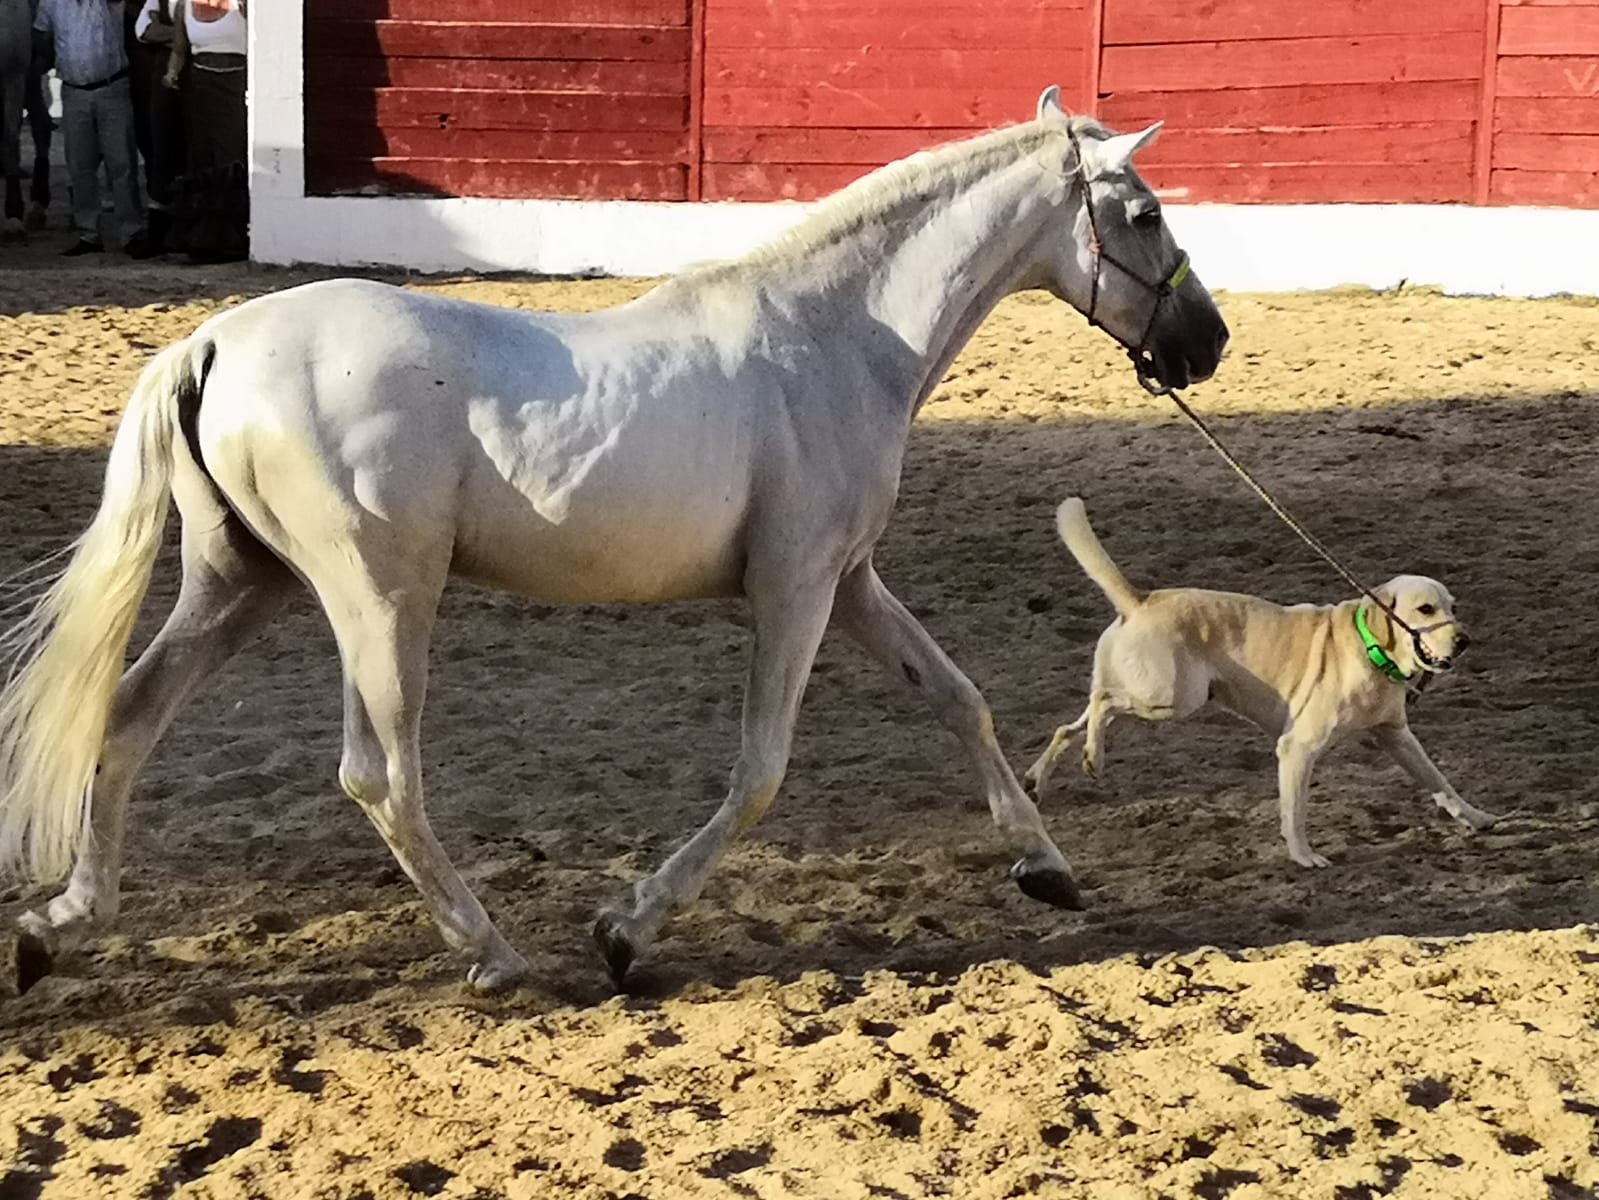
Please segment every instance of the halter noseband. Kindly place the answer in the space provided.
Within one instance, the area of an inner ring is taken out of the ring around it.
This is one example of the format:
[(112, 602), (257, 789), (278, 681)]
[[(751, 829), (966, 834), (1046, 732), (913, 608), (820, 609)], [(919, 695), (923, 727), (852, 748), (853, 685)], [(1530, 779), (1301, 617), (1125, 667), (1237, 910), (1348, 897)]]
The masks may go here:
[[(1090, 228), (1090, 251), (1093, 260), (1090, 301), (1086, 317), (1091, 327), (1103, 329), (1127, 351), (1141, 386), (1152, 395), (1170, 395), (1173, 390), (1160, 382), (1154, 371), (1154, 360), (1149, 348), (1149, 340), (1165, 302), (1187, 278), (1190, 272), (1190, 261), (1186, 251), (1179, 251), (1178, 261), (1170, 273), (1158, 282), (1152, 282), (1103, 248), (1098, 231), (1090, 180), (1084, 171), (1081, 147), (1076, 134), (1070, 137), (1077, 159), (1077, 178), (1081, 181), (1084, 207)], [(1097, 304), (1102, 260), (1107, 261), (1155, 297), (1148, 320), (1137, 344), (1127, 342), (1097, 320)]]

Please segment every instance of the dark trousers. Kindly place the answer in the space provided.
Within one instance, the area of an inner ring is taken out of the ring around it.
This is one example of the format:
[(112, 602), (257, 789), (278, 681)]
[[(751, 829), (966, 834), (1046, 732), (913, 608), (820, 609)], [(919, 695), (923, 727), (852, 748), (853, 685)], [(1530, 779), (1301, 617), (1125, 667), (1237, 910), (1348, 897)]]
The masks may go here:
[(42, 209), (48, 207), (50, 196), (50, 154), (53, 132), (53, 123), (49, 111), (48, 91), (44, 82), (48, 69), (42, 59), (35, 55), (27, 75), (24, 105), (34, 149), (34, 155), (30, 186), (30, 201)]
[(187, 171), (193, 173), (245, 163), (247, 156), (246, 71), (242, 69), (218, 71), (191, 64), (183, 80), (185, 135), (187, 146)]
[[(157, 82), (150, 95), (147, 110), (150, 139), (150, 152), (146, 162), (149, 199), (153, 207), (164, 208), (172, 202), (174, 185), (187, 169), (187, 143), (185, 125), (185, 102), (183, 90), (166, 87), (157, 78)], [(186, 85), (188, 75), (186, 71), (182, 79)]]

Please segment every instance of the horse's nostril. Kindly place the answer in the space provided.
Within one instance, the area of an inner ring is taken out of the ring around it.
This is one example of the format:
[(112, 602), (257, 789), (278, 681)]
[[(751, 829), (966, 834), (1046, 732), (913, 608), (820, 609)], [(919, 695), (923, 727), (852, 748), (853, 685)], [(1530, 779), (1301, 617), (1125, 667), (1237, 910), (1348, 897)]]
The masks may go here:
[(1464, 651), (1470, 644), (1470, 639), (1465, 632), (1461, 632), (1455, 637), (1454, 648), (1456, 652)]

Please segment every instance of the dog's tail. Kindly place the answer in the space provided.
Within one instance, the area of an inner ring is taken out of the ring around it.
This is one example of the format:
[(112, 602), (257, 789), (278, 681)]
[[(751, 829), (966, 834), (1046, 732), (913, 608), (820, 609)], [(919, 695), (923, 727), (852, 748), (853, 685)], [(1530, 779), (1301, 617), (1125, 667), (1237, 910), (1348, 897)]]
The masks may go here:
[(1105, 550), (1089, 524), (1083, 502), (1076, 496), (1063, 501), (1057, 511), (1057, 529), (1062, 540), (1088, 576), (1102, 589), (1123, 618), (1130, 616), (1144, 601), (1144, 594), (1132, 586)]

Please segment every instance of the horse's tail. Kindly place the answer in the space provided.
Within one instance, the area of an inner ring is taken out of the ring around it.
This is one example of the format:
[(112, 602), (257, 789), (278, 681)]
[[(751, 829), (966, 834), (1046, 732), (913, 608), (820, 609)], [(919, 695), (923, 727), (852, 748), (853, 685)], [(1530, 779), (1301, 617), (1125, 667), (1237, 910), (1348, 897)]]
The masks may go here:
[(1057, 527), (1060, 537), (1086, 573), (1104, 592), (1122, 617), (1128, 617), (1144, 602), (1145, 595), (1131, 585), (1100, 543), (1088, 521), (1084, 504), (1079, 498), (1073, 497), (1062, 502), (1057, 511)]
[(0, 876), (51, 882), (64, 876), (72, 864), (84, 826), (114, 691), (122, 672), (124, 656), (162, 538), (170, 497), (175, 433), (180, 429), (179, 408), (196, 405), (214, 354), (210, 340), (189, 338), (161, 352), (145, 367), (134, 388), (111, 448), (100, 507), (90, 525), (71, 547), (69, 563), (12, 629), (0, 635), (0, 663), (8, 667), (0, 697)]

